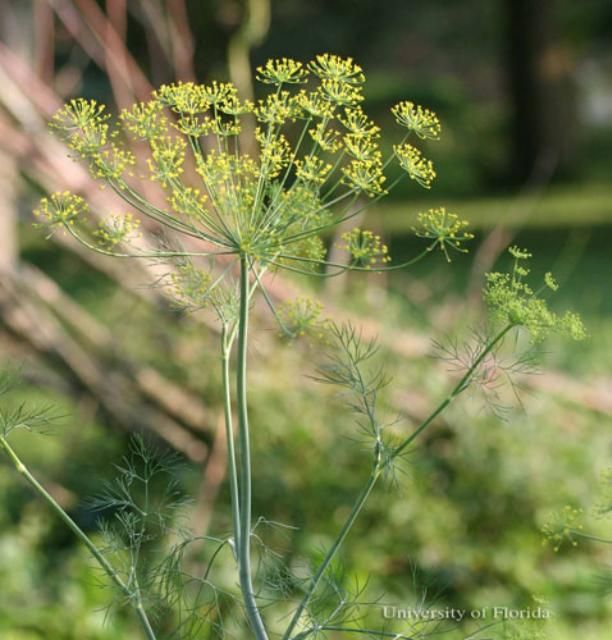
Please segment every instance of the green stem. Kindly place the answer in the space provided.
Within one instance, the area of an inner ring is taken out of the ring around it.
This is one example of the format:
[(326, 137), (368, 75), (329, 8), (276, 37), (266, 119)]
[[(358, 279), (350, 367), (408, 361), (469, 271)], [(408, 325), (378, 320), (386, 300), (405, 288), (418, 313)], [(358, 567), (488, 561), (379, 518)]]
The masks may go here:
[(421, 434), (433, 421), (469, 384), (471, 377), (487, 356), (514, 326), (512, 323), (504, 327), (482, 350), (480, 354), (475, 360), (451, 392), (425, 420), (418, 426), (416, 430), (401, 443), (393, 452), (391, 459), (395, 458)]
[(604, 538), (583, 532), (577, 529), (571, 529), (571, 533), (576, 536), (584, 539), (598, 542), (606, 544), (612, 544), (612, 540)]
[[(56, 514), (84, 545), (111, 580), (130, 601), (134, 600), (133, 594), (103, 554), (94, 543), (70, 517), (57, 502), (35, 478), (23, 463), (4, 437), (0, 435), (0, 445), (5, 451), (17, 471), (47, 503)], [(135, 599), (135, 609), (146, 636), (148, 640), (156, 640), (156, 636), (149, 621), (139, 593)]]
[(409, 636), (396, 632), (389, 632), (357, 627), (358, 628), (352, 628), (339, 625), (324, 625), (315, 629), (311, 629), (295, 637), (295, 640), (303, 640), (309, 636), (321, 631), (335, 631), (347, 633), (351, 633), (361, 635), (366, 635), (371, 638), (377, 637), (386, 638), (391, 638), (394, 640), (416, 640), (416, 636)]
[(311, 258), (295, 255), (278, 253), (274, 259), (278, 258), (288, 260), (304, 263), (338, 268), (344, 271), (357, 271), (369, 273), (379, 273), (400, 270), (413, 265), (422, 259), (430, 253), (431, 249), (427, 248), (415, 257), (407, 261), (397, 265), (376, 267), (374, 266), (362, 266), (337, 263), (325, 260)]
[(238, 331), (237, 377), (237, 405), (238, 409), (240, 484), (240, 531), (238, 553), (240, 583), (248, 620), (257, 640), (269, 640), (257, 605), (253, 589), (250, 550), (251, 524), (251, 468), (247, 397), (247, 382), (246, 378), (247, 366), (248, 325), (250, 293), (249, 284), (249, 269), (247, 256), (242, 255), (240, 261), (240, 305)]
[[(364, 506), (382, 472), (380, 456), (378, 449), (372, 471), (367, 482), (356, 501), (340, 532), (316, 573), (310, 586), (295, 612), (281, 640), (289, 640), (305, 609), (312, 598), (322, 578), (337, 552), (343, 543)], [(401, 453), (415, 438), (426, 429), (441, 412), (466, 388), (473, 373), (486, 357), (512, 328), (515, 325), (507, 325), (488, 343), (465, 374), (444, 401), (421, 423), (417, 429), (396, 448), (391, 456), (391, 460)], [(295, 639), (306, 637), (299, 634)]]
[(373, 468), (367, 482), (362, 490), (336, 539), (326, 555), (313, 578), (309, 588), (302, 599), (291, 620), (281, 640), (288, 640), (313, 596), (328, 567), (333, 560), (337, 552), (344, 542), (357, 518), (361, 512), (381, 474), (380, 463), (380, 454), (377, 453)]
[(240, 508), (238, 478), (236, 459), (231, 401), (230, 376), (230, 354), (233, 341), (233, 336), (228, 336), (227, 326), (224, 325), (222, 333), (222, 359), (223, 379), (224, 401), (224, 418), (225, 422), (231, 498), (231, 502), (233, 521), (234, 549), (234, 554), (237, 558), (237, 551), (240, 547)]
[(148, 640), (156, 640), (156, 636), (154, 631), (151, 625), (143, 605), (140, 595), (138, 595), (135, 609), (142, 627)]

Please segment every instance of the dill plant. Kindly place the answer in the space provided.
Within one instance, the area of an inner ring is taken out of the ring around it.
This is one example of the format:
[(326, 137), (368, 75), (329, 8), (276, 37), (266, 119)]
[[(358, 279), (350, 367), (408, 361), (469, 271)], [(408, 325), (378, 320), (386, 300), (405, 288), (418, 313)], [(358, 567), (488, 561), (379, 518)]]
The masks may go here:
[[(290, 59), (270, 60), (256, 72), (266, 94), (255, 103), (242, 99), (233, 85), (217, 81), (206, 85), (182, 82), (161, 86), (147, 102), (136, 104), (113, 118), (101, 103), (80, 98), (69, 101), (53, 118), (51, 127), (76, 158), (86, 163), (92, 175), (118, 195), (130, 209), (95, 225), (82, 196), (62, 191), (43, 198), (34, 214), (52, 232), (62, 230), (92, 250), (117, 259), (148, 259), (173, 263), (168, 284), (187, 308), (211, 307), (218, 316), (233, 529), (231, 537), (219, 540), (213, 559), (225, 546), (233, 549), (242, 605), (251, 634), (258, 640), (270, 638), (268, 603), (257, 596), (252, 565), (254, 526), (252, 517), (251, 450), (248, 405), (247, 360), (250, 306), (255, 294), (262, 293), (285, 335), (326, 332), (331, 355), (314, 377), (343, 389), (359, 425), (371, 443), (372, 465), (365, 483), (337, 537), (311, 575), (300, 579), (281, 568), (278, 581), (296, 605), (282, 632), (283, 640), (321, 637), (328, 632), (352, 632), (382, 637), (408, 637), (366, 628), (354, 622), (356, 600), (333, 582), (334, 561), (378, 481), (391, 475), (413, 442), (455, 399), (479, 379), (490, 355), (500, 348), (509, 332), (525, 329), (537, 341), (553, 330), (579, 338), (585, 333), (579, 318), (572, 314), (559, 317), (550, 311), (543, 298), (526, 283), (528, 254), (513, 247), (514, 267), (510, 274), (489, 274), (484, 296), (494, 312), (493, 328), (469, 354), (455, 387), (408, 436), (380, 419), (376, 400), (388, 380), (371, 362), (377, 345), (362, 341), (357, 329), (320, 320), (321, 305), (303, 300), (277, 311), (263, 284), (264, 272), (282, 270), (310, 277), (329, 278), (348, 271), (376, 272), (407, 268), (438, 248), (448, 261), (452, 251), (465, 252), (464, 244), (472, 238), (463, 220), (442, 208), (419, 213), (414, 233), (425, 241), (422, 252), (403, 264), (394, 264), (381, 237), (359, 226), (342, 234), (338, 246), (347, 253), (346, 262), (329, 261), (327, 236), (384, 196), (403, 178), (429, 190), (436, 175), (432, 164), (416, 144), (439, 139), (441, 128), (437, 116), (430, 110), (404, 100), (390, 109), (401, 132), (390, 156), (384, 159), (380, 147), (381, 129), (362, 109), (365, 76), (354, 60), (323, 53), (306, 65)], [(158, 186), (164, 204), (150, 202), (139, 189), (135, 177), (137, 159), (126, 143), (128, 137), (147, 149), (146, 176)], [(159, 247), (143, 250), (136, 239), (143, 216), (161, 225), (168, 233)], [(140, 596), (142, 586), (135, 582), (127, 592), (127, 601), (136, 607), (147, 638), (157, 637)], [(104, 555), (70, 524), (117, 586), (125, 591), (125, 583)], [(188, 609), (194, 615), (177, 627), (176, 637), (198, 637), (206, 623), (195, 621), (197, 598)], [(131, 502), (122, 523), (140, 541), (138, 511)], [(166, 565), (179, 570), (186, 544), (180, 544), (169, 554)], [(151, 572), (147, 578), (167, 590), (170, 574)], [(255, 122), (254, 141), (242, 139), (247, 121)], [(20, 468), (4, 434), (0, 443)], [(196, 592), (210, 586), (209, 567)], [(545, 287), (557, 288), (547, 274)], [(233, 421), (233, 405), (237, 414), (236, 430)], [(417, 630), (412, 638), (427, 635)]]

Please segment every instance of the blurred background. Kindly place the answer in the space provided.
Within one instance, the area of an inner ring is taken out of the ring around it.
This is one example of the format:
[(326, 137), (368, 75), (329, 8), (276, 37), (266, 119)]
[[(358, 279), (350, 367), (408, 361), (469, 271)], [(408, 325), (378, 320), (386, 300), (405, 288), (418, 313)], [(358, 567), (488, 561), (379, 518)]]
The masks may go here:
[[(227, 531), (229, 520), (215, 326), (205, 314), (179, 314), (147, 264), (121, 264), (84, 251), (59, 233), (50, 242), (32, 224), (32, 209), (43, 193), (67, 188), (86, 196), (98, 216), (109, 211), (109, 197), (47, 132), (46, 123), (63, 101), (75, 96), (98, 98), (115, 111), (148, 96), (155, 85), (180, 80), (231, 79), (245, 96), (253, 95), (252, 70), (271, 56), (306, 60), (323, 51), (354, 57), (367, 73), (366, 109), (381, 125), (391, 125), (388, 107), (405, 98), (435, 109), (444, 125), (442, 141), (427, 149), (439, 176), (430, 193), (408, 183), (371, 209), (364, 224), (383, 234), (398, 261), (420, 247), (410, 232), (417, 212), (442, 205), (471, 221), (477, 237), (469, 255), (459, 255), (450, 266), (437, 254), (407, 273), (338, 279), (316, 290), (329, 312), (360, 320), (367, 335), (379, 335), (393, 383), (385, 402), (409, 424), (422, 418), (448, 387), (450, 374), (432, 355), (432, 338), (465, 340), (482, 314), (480, 299), (484, 272), (505, 264), (504, 247), (513, 242), (534, 251), (533, 274), (553, 271), (562, 286), (553, 304), (582, 313), (591, 338), (578, 346), (554, 341), (544, 344), (542, 373), (522, 381), (521, 399), (501, 419), (474, 398), (457, 403), (420, 442), (397, 489), (377, 492), (342, 557), (348, 572), (370, 581), (369, 591), (384, 603), (407, 606), (427, 591), (439, 605), (469, 608), (492, 606), (525, 607), (543, 601), (554, 614), (547, 631), (554, 640), (612, 638), (612, 603), (597, 580), (612, 561), (607, 546), (588, 541), (555, 551), (542, 543), (541, 527), (552, 512), (567, 504), (584, 509), (585, 527), (599, 535), (612, 538), (612, 524), (594, 515), (601, 491), (600, 475), (610, 464), (612, 400), (612, 44), (612, 4), (607, 0), (308, 0), (4, 0), (0, 5), (0, 333), (3, 366), (20, 362), (24, 383), (14, 402), (52, 404), (63, 416), (51, 435), (20, 434), (14, 444), (36, 474), (85, 530), (95, 530), (97, 516), (84, 503), (114, 471), (132, 431), (146, 430), (160, 446), (175, 449), (186, 460), (180, 483), (194, 499), (188, 523), (198, 533)], [(330, 540), (367, 473), (367, 456), (353, 440), (349, 415), (305, 379), (313, 364), (308, 349), (283, 345), (263, 307), (257, 310), (252, 376), (255, 513), (299, 527), (273, 543), (286, 558), (305, 557)], [(129, 615), (105, 616), (108, 591), (102, 588), (85, 552), (1, 460), (0, 465), (0, 637), (10, 640), (139, 638)], [(315, 288), (314, 284), (278, 276), (269, 285), (278, 302)], [(380, 609), (371, 606), (367, 620), (380, 623)]]

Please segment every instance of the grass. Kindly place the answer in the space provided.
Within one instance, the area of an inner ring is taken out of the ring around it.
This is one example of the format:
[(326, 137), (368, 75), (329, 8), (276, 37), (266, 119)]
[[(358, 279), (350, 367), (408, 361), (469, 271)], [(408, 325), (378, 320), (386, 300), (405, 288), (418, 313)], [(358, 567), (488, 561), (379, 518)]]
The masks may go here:
[(412, 201), (408, 203), (390, 203), (372, 208), (368, 215), (369, 224), (383, 230), (386, 236), (409, 232), (419, 211), (438, 206), (444, 206), (450, 211), (456, 212), (464, 219), (469, 220), (474, 229), (483, 230), (489, 229), (501, 223), (508, 228), (528, 227), (532, 228), (577, 227), (612, 224), (612, 185), (603, 183), (552, 186), (540, 197), (510, 197), (503, 195), (469, 199), (457, 199), (446, 201), (440, 198)]

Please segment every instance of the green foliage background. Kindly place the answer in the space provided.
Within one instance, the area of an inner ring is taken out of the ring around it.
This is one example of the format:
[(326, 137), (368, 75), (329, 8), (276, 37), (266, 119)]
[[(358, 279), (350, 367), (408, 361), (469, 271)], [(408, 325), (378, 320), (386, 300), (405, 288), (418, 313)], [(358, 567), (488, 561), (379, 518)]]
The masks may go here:
[[(555, 640), (611, 638), (612, 600), (598, 588), (596, 577), (611, 562), (608, 548), (588, 541), (554, 552), (539, 532), (550, 513), (567, 504), (585, 508), (587, 529), (611, 538), (612, 524), (592, 515), (601, 472), (610, 466), (610, 415), (575, 404), (561, 394), (524, 393), (524, 410), (515, 410), (504, 423), (484, 411), (477, 400), (461, 400), (417, 446), (396, 489), (378, 489), (342, 556), (348, 573), (369, 581), (368, 594), (384, 603), (412, 606), (426, 589), (439, 606), (474, 608), (485, 606), (533, 607), (534, 597), (542, 599), (555, 614), (546, 631)], [(507, 169), (509, 110), (497, 86), (487, 85), (502, 40), (498, 5), (480, 0), (449, 2), (299, 2), (274, 2), (271, 35), (254, 53), (255, 64), (277, 54), (305, 58), (326, 49), (357, 56), (374, 88), (367, 99), (372, 112), (408, 95), (437, 109), (446, 129), (435, 159), (440, 179), (431, 196), (475, 223), (479, 239), (500, 220), (518, 231), (517, 243), (535, 252), (534, 273), (554, 271), (562, 286), (554, 304), (580, 310), (591, 335), (587, 344), (546, 343), (543, 368), (564, 370), (585, 384), (596, 378), (609, 380), (612, 363), (612, 305), (609, 294), (612, 271), (609, 248), (612, 239), (611, 122), (583, 125), (568, 169), (532, 207), (524, 222)], [(302, 346), (274, 351), (274, 362), (253, 353), (252, 380), (255, 513), (299, 527), (294, 533), (270, 535), (282, 553), (300, 558), (330, 540), (367, 472), (367, 460), (354, 440), (350, 417), (323, 389), (312, 386), (305, 377), (314, 367), (312, 351)], [(10, 640), (99, 640), (140, 637), (130, 618), (121, 613), (106, 617), (107, 593), (86, 554), (4, 463), (0, 465), (0, 637)], [(208, 404), (219, 404), (221, 387), (214, 371), (217, 353), (214, 339), (169, 313), (164, 318), (48, 243), (24, 224), (22, 230), (22, 256), (40, 266), (97, 317), (115, 328), (120, 347), (201, 393)], [(126, 447), (126, 436), (102, 421), (94, 407), (75, 404), (67, 394), (33, 388), (22, 391), (23, 400), (54, 403), (65, 416), (52, 435), (19, 434), (14, 444), (43, 482), (71, 493), (71, 513), (85, 529), (95, 529), (95, 516), (81, 501), (96, 491)], [(463, 255), (449, 268), (438, 255), (408, 274), (394, 274), (384, 292), (377, 277), (355, 277), (349, 282), (341, 305), (380, 320), (383, 333), (406, 329), (438, 338), (449, 332), (466, 339), (481, 313), (465, 300), (471, 260)], [(428, 357), (403, 358), (384, 351), (388, 371), (394, 375), (389, 400), (408, 408), (429, 407), (448, 390), (449, 378), (440, 363)], [(559, 2), (559, 27), (570, 50), (608, 59), (612, 19), (608, 3), (594, 0), (580, 3)], [(209, 2), (193, 14), (193, 26), (212, 52), (201, 60), (200, 74), (208, 76), (222, 68), (224, 46), (232, 28), (224, 3)], [(397, 262), (415, 249), (407, 233), (420, 206), (411, 190), (373, 213), (378, 228), (386, 235)], [(216, 503), (213, 531), (229, 529), (228, 497), (225, 490)], [(106, 80), (92, 70), (82, 91), (94, 96), (106, 92)], [(197, 492), (198, 471), (186, 468), (180, 480), (188, 494)], [(176, 368), (169, 354), (189, 353), (190, 367)], [(373, 624), (381, 621), (380, 607), (372, 605), (367, 616)], [(269, 327), (260, 327), (262, 344), (269, 342)], [(137, 54), (143, 34), (134, 33), (134, 50)], [(305, 38), (302, 25), (317, 24)]]

